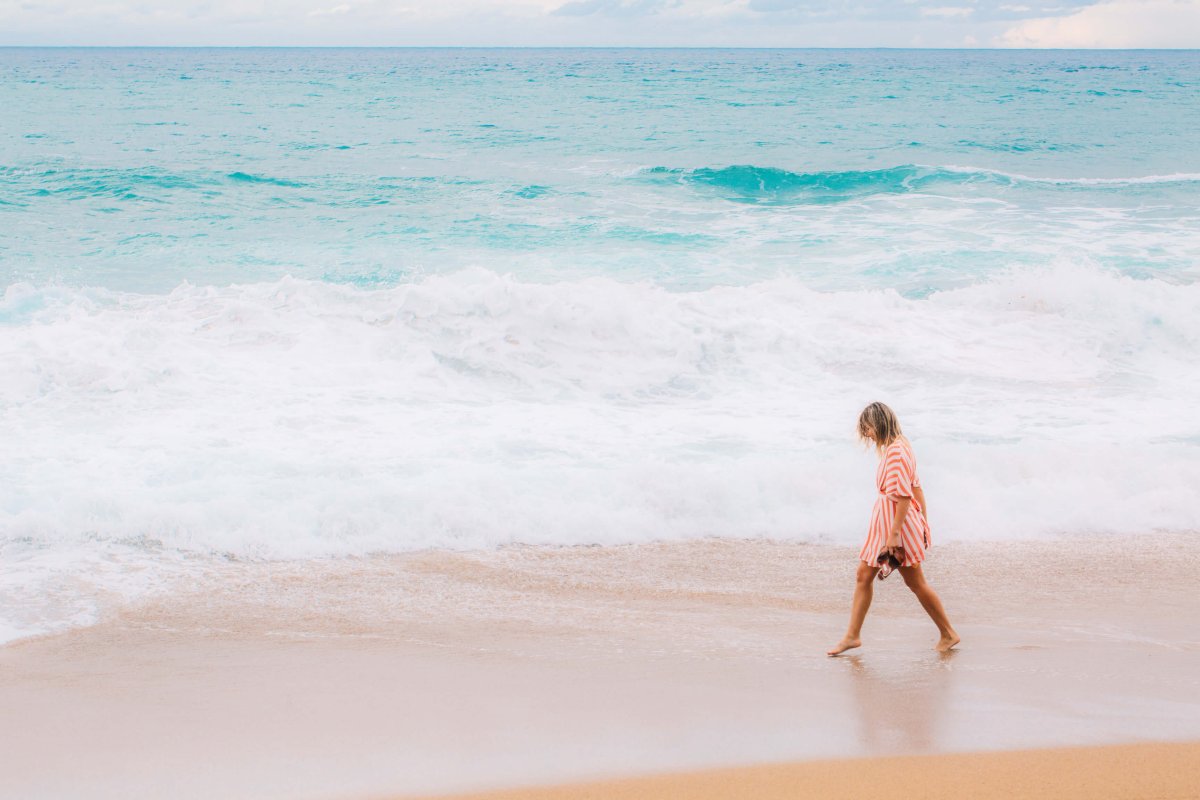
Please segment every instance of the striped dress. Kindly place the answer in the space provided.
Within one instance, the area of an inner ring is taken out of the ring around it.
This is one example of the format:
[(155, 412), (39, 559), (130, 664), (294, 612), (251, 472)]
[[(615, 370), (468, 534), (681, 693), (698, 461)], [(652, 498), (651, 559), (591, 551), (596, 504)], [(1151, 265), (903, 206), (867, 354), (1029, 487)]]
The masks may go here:
[(914, 487), (920, 487), (914, 454), (908, 441), (901, 437), (888, 446), (882, 457), (877, 471), (876, 482), (879, 495), (873, 508), (868, 535), (858, 558), (871, 566), (877, 566), (878, 554), (885, 549), (888, 534), (893, 523), (899, 498), (908, 497), (912, 499), (901, 533), (901, 542), (905, 552), (904, 566), (912, 566), (923, 562), (930, 540), (930, 530), (922, 508), (914, 495)]

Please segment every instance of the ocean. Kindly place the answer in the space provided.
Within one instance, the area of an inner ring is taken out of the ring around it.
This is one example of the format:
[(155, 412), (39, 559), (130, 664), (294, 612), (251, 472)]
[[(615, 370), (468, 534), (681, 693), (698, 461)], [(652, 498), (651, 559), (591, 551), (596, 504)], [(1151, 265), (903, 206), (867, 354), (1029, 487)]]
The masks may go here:
[(874, 456), (854, 440), (856, 414), (873, 399), (892, 405), (915, 446), (936, 543), (1191, 531), (1200, 527), (1200, 51), (1087, 51), (443, 49), (64, 49), (0, 48), (0, 642), (80, 624), (230, 560), (282, 561), (511, 545), (611, 545), (720, 536), (852, 544), (862, 540), (874, 495)]

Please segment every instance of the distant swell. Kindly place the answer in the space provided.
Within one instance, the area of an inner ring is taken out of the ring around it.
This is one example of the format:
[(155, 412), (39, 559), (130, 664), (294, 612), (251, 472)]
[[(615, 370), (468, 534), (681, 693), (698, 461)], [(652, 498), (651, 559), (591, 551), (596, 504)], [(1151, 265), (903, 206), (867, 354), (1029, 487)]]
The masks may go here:
[(1122, 188), (1143, 184), (1200, 183), (1200, 174), (1190, 173), (1123, 178), (1042, 178), (971, 167), (904, 165), (875, 170), (795, 172), (773, 167), (746, 165), (733, 165), (728, 167), (685, 169), (654, 167), (642, 170), (638, 175), (643, 180), (677, 183), (702, 190), (715, 191), (732, 201), (762, 203), (836, 203), (873, 195), (910, 193), (975, 183), (1011, 186)]
[(230, 179), (238, 182), (264, 184), (287, 187), (300, 187), (304, 185), (298, 182), (267, 176), (251, 174), (238, 171), (227, 175)]

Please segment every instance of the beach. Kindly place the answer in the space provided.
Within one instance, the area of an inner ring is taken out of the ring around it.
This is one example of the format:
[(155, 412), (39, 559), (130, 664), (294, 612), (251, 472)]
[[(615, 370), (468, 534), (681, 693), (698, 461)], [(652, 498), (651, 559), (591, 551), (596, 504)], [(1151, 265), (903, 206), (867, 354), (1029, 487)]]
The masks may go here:
[[(997, 769), (1055, 776), (1061, 748), (1136, 745), (1144, 749), (1080, 750), (1060, 757), (1078, 774), (1108, 775), (1098, 764), (1133, 763), (1137, 781), (1107, 781), (1092, 797), (1190, 797), (1180, 787), (1200, 738), (1200, 600), (1185, 587), (1200, 566), (1190, 533), (936, 546), (927, 570), (965, 641), (945, 657), (931, 651), (936, 632), (900, 580), (880, 583), (861, 650), (837, 659), (823, 655), (844, 629), (855, 552), (842, 546), (727, 540), (568, 548), (526, 547), (288, 563), (229, 562), (86, 628), (9, 644), (0, 650), (0, 745), (10, 757), (0, 780), (0, 795), (26, 798), (131, 796), (341, 798), (427, 797), (496, 790), (575, 785), (530, 797), (725, 796), (722, 786), (761, 786), (765, 798), (796, 780), (832, 781), (850, 771), (867, 777), (898, 764), (947, 764), (953, 774), (994, 775)], [(949, 797), (959, 783), (943, 782), (908, 796)], [(658, 775), (647, 783), (594, 783)], [(1027, 751), (994, 760), (998, 751)]]
[[(816, 796), (984, 797), (995, 785), (1032, 797), (1186, 797), (1200, 735), (1200, 429), (1194, 407), (1200, 394), (1200, 50), (663, 48), (0, 47), (0, 799), (390, 800), (509, 792), (509, 797), (789, 796), (800, 783)], [(963, 640), (951, 655), (934, 653), (936, 630), (897, 575), (879, 584), (860, 650), (827, 658), (847, 626), (857, 557), (879, 496), (876, 453), (855, 435), (862, 410), (886, 402), (912, 445), (933, 543), (925, 569)], [(390, 5), (350, 2), (305, 17), (323, 31)], [(973, 9), (905, 7), (911, 23), (956, 25), (971, 23)], [(547, 19), (590, 28), (594, 19), (547, 12)], [(898, 786), (909, 769), (946, 779)], [(780, 3), (726, 3), (738, 15)]]
[(621, 800), (638, 798), (710, 800), (736, 798), (856, 797), (875, 794), (883, 787), (889, 797), (937, 800), (969, 797), (984, 800), (1019, 797), (1065, 800), (1166, 798), (1170, 800), (1189, 800), (1196, 797), (1200, 783), (1200, 744), (1188, 743), (1023, 751), (962, 755), (914, 756), (819, 762), (702, 772), (546, 788), (532, 788), (458, 796), (458, 800)]

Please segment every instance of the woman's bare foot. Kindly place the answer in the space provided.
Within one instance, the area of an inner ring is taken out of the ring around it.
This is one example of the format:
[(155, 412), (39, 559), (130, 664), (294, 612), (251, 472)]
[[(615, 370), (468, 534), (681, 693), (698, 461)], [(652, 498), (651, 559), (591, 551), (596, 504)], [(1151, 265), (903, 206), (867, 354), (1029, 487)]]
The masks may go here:
[(950, 634), (941, 636), (935, 648), (938, 652), (945, 653), (949, 651), (957, 645), (961, 641), (959, 636), (955, 631)]
[(835, 646), (826, 652), (828, 656), (836, 656), (848, 650), (856, 648), (861, 646), (861, 639), (846, 637)]

